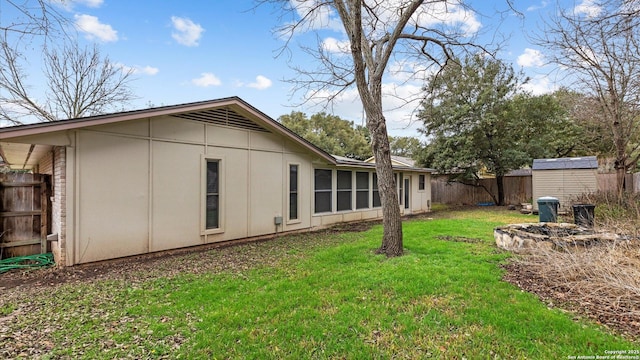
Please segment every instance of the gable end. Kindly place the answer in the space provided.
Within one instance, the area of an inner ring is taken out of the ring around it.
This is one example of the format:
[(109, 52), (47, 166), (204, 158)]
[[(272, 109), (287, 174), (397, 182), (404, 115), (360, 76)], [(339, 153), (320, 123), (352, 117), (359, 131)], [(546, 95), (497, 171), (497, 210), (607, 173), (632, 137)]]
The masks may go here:
[(268, 130), (245, 117), (232, 110), (227, 107), (222, 108), (212, 109), (170, 115), (171, 116), (210, 124), (219, 125), (238, 128), (247, 130), (251, 130), (265, 132), (269, 132)]

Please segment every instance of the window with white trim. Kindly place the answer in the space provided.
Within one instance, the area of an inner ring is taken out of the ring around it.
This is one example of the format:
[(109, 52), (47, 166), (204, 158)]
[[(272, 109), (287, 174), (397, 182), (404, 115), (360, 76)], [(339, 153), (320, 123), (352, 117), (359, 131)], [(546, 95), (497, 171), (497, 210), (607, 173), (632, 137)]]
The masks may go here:
[(220, 187), (219, 185), (220, 181), (220, 160), (206, 159), (206, 207), (205, 211), (206, 229), (216, 229), (220, 227), (220, 214), (219, 210), (220, 206), (220, 195), (219, 191)]
[(419, 175), (418, 190), (425, 190), (425, 176), (424, 174), (421, 174)]
[(298, 194), (298, 165), (293, 164), (289, 166), (289, 220), (298, 220), (298, 203), (299, 199)]
[(369, 208), (369, 172), (356, 172), (356, 209)]
[(314, 213), (332, 212), (332, 171), (324, 169), (315, 169), (314, 174)]
[(337, 211), (352, 210), (352, 171), (337, 170)]

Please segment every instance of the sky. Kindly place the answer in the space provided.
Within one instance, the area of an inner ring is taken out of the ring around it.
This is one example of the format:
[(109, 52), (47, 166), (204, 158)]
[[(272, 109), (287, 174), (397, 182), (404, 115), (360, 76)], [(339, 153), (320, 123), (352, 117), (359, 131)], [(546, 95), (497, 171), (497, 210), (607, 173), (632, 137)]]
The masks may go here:
[[(142, 0), (60, 0), (59, 11), (74, 22), (78, 30), (78, 39), (81, 45), (98, 44), (103, 55), (107, 55), (112, 62), (133, 72), (132, 89), (138, 98), (126, 106), (127, 110), (238, 96), (274, 119), (294, 111), (301, 111), (310, 116), (322, 110), (362, 126), (363, 112), (355, 88), (342, 94), (331, 106), (302, 104), (303, 92), (292, 93), (293, 84), (286, 81), (297, 76), (291, 66), (311, 69), (319, 66), (317, 62), (301, 50), (299, 45), (315, 47), (319, 38), (326, 49), (337, 49), (345, 43), (345, 33), (339, 29), (336, 14), (326, 14), (323, 30), (316, 34), (304, 33), (297, 35), (284, 52), (285, 40), (274, 30), (288, 21), (277, 8), (269, 5), (258, 6), (251, 0), (152, 1)], [(520, 14), (495, 12), (507, 9), (507, 0), (476, 0), (471, 2), (477, 13), (467, 13), (462, 7), (451, 6), (446, 14), (440, 17), (440, 21), (462, 28), (470, 36), (477, 36), (484, 44), (496, 39), (507, 39), (498, 54), (498, 58), (513, 66), (516, 71), (522, 71), (532, 79), (525, 89), (535, 94), (550, 92), (559, 86), (545, 59), (544, 50), (533, 45), (529, 39), (541, 28), (542, 23), (556, 8), (556, 3), (550, 0), (516, 1), (515, 8)], [(418, 136), (419, 123), (415, 117), (417, 103), (404, 104), (394, 97), (387, 96), (383, 99), (389, 134), (396, 136)], [(394, 70), (409, 67), (391, 63), (382, 88), (394, 90), (403, 97), (414, 97), (425, 83), (419, 80), (408, 80)], [(597, 10), (591, 0), (576, 0), (562, 4), (564, 8), (586, 13)], [(38, 77), (38, 51), (31, 55), (30, 66), (34, 67), (28, 82), (34, 88), (41, 86), (42, 79)], [(5, 1), (0, 0), (0, 23), (5, 24), (15, 15)]]

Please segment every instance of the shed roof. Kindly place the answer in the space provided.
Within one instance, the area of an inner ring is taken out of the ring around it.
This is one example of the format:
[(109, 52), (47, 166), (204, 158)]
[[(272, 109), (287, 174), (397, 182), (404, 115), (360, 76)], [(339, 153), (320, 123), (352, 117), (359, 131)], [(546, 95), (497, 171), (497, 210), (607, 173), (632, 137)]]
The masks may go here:
[(563, 158), (545, 159), (534, 159), (533, 163), (532, 170), (552, 170), (575, 169), (598, 169), (598, 164), (596, 156), (586, 156), (584, 157)]

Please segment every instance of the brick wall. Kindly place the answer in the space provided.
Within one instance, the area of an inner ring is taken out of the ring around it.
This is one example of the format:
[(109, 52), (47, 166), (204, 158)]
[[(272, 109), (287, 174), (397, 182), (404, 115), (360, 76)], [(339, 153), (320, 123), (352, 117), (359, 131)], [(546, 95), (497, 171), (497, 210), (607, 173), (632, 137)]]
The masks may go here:
[(47, 174), (51, 175), (52, 199), (51, 229), (52, 233), (58, 235), (58, 241), (52, 241), (51, 246), (55, 260), (58, 265), (66, 265), (66, 196), (65, 192), (66, 188), (66, 151), (65, 147), (54, 147), (52, 151), (44, 156), (38, 165), (38, 172), (42, 174)]
[(55, 147), (53, 151), (54, 155), (53, 173), (52, 180), (53, 193), (52, 210), (52, 232), (58, 234), (58, 242), (59, 254), (56, 260), (57, 264), (64, 265), (66, 262), (66, 151), (65, 147)]

